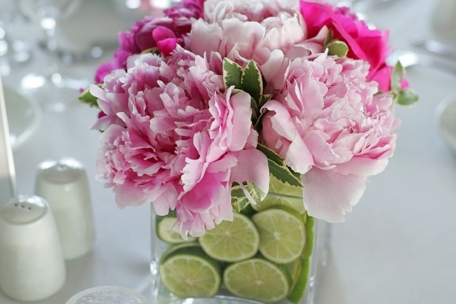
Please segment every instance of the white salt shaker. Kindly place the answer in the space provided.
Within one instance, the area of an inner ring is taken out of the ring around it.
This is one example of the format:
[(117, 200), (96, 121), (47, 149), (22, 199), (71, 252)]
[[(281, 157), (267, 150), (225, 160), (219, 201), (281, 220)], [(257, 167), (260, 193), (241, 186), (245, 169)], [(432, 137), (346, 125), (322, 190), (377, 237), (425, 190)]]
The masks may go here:
[(91, 304), (98, 303), (121, 304), (152, 304), (149, 300), (142, 295), (133, 290), (125, 287), (117, 286), (100, 286), (98, 287), (90, 288), (86, 290), (80, 292), (69, 299), (65, 304)]
[(58, 160), (48, 160), (41, 163), (38, 167), (35, 183), (35, 194), (45, 199), (49, 204), (54, 214), (58, 229), (65, 259), (70, 260), (81, 256), (89, 252), (93, 246), (95, 236), (94, 229), (94, 222), (89, 185), (87, 175), (84, 166), (77, 160), (70, 158), (63, 158)]
[(20, 301), (38, 301), (49, 297), (56, 293), (63, 285), (65, 281), (66, 269), (56, 224), (51, 210), (45, 200), (36, 196), (20, 196), (0, 205), (0, 286), (6, 295)]

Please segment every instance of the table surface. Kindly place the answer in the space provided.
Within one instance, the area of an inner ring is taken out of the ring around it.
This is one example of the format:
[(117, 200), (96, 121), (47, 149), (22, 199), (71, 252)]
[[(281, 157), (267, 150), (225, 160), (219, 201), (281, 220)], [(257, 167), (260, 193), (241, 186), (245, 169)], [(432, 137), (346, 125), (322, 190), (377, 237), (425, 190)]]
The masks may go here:
[[(403, 304), (453, 303), (456, 296), (456, 220), (456, 156), (439, 135), (436, 120), (436, 109), (441, 101), (456, 94), (456, 76), (430, 67), (413, 67), (407, 71), (408, 80), (421, 96), (419, 103), (411, 108), (396, 107), (396, 114), (403, 121), (398, 131), (397, 150), (383, 174), (371, 178), (365, 194), (358, 205), (347, 215), (345, 223), (332, 225), (331, 250), (327, 267), (322, 271), (316, 304), (398, 303)], [(102, 183), (95, 180), (95, 164), (99, 133), (88, 129), (96, 119), (97, 111), (76, 101), (76, 97), (68, 96), (75, 100), (69, 109), (61, 113), (44, 113), (38, 130), (21, 148), (14, 152), (18, 189), (20, 194), (33, 194), (35, 174), (38, 164), (49, 158), (72, 157), (84, 163), (90, 180), (92, 202), (95, 216), (96, 240), (93, 250), (83, 257), (67, 262), (67, 278), (64, 287), (52, 297), (37, 303), (62, 304), (79, 291), (95, 286), (116, 285), (128, 287), (149, 296), (150, 220), (150, 209), (149, 205), (117, 209), (112, 191), (104, 188)], [(394, 49), (413, 49), (408, 40), (417, 33), (427, 35), (431, 33), (429, 20), (436, 1), (397, 0), (385, 5), (365, 9), (366, 19), (381, 29), (390, 29), (390, 43)], [(115, 39), (117, 30), (128, 29), (132, 23), (131, 15), (120, 18), (107, 0), (91, 1), (87, 0), (79, 13), (63, 23), (60, 40), (63, 45), (79, 41), (78, 46), (94, 39)], [(34, 60), (3, 79), (4, 83), (14, 88), (18, 86), (20, 77), (39, 66), (41, 53), (34, 49)], [(90, 80), (99, 61), (70, 67), (70, 72)], [(17, 34), (34, 43), (39, 35), (35, 28), (28, 24), (16, 27)], [(19, 304), (0, 293), (0, 304)]]

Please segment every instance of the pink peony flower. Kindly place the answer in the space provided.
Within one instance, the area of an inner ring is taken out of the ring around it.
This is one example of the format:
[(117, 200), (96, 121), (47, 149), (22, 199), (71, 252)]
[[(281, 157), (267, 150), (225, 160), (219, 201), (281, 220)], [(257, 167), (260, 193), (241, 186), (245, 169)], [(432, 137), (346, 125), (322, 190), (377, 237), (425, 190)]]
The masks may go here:
[(186, 39), (186, 47), (193, 52), (201, 56), (212, 51), (218, 52), (222, 57), (227, 57), (242, 65), (253, 59), (259, 65), (265, 80), (272, 83), (275, 78), (281, 76), (286, 69), (289, 58), (288, 53), (294, 57), (305, 56), (311, 53), (304, 45), (297, 48), (297, 44), (302, 42), (306, 36), (306, 28), (301, 16), (298, 12), (299, 5), (297, 1), (286, 2), (261, 0), (255, 1), (227, 1), (207, 0), (205, 4), (204, 17), (193, 22), (192, 29)]
[[(301, 12), (307, 26), (309, 38), (317, 36), (321, 29), (326, 27), (332, 30), (334, 39), (343, 40), (349, 47), (349, 52), (347, 56), (351, 58), (365, 60), (370, 64), (370, 68), (368, 76), (368, 80), (376, 80), (379, 84), (379, 89), (384, 92), (390, 91), (390, 81), (392, 68), (386, 64), (386, 59), (390, 52), (390, 48), (387, 45), (388, 33), (383, 33), (377, 29), (372, 29), (362, 20), (361, 20), (346, 7), (334, 7), (329, 4), (301, 0)], [(408, 83), (403, 81), (402, 86), (404, 88), (408, 87)]]
[(97, 124), (106, 130), (102, 134), (97, 164), (98, 178), (115, 191), (117, 204), (121, 207), (152, 202), (158, 215), (166, 215), (169, 210), (176, 209), (178, 214), (178, 224), (182, 234), (197, 236), (223, 220), (232, 219), (231, 196), (232, 183), (252, 182), (267, 193), (269, 180), (266, 156), (255, 149), (258, 141), (258, 133), (254, 130), (251, 122), (250, 95), (244, 92), (233, 94), (231, 88), (225, 90), (222, 80), (221, 71), (222, 59), (213, 52), (204, 57), (197, 56), (179, 47), (170, 56), (163, 58), (148, 53), (129, 58), (127, 71), (117, 70), (106, 76), (102, 90), (94, 86), (91, 93), (99, 99), (99, 104), (106, 116), (101, 117)]
[(398, 125), (398, 121), (393, 114), (393, 97), (389, 94), (377, 94), (377, 83), (367, 81), (369, 65), (365, 61), (333, 57), (323, 54), (312, 61), (299, 58), (292, 61), (286, 76), (286, 83), (275, 99), (266, 103), (263, 109), (266, 113), (262, 121), (264, 142), (282, 156), (288, 166), (295, 171), (301, 173), (304, 190), (304, 205), (310, 215), (331, 222), (343, 221), (345, 212), (349, 211), (359, 200), (364, 192), (368, 176), (376, 174), (383, 170), (394, 150), (396, 137), (393, 131)]

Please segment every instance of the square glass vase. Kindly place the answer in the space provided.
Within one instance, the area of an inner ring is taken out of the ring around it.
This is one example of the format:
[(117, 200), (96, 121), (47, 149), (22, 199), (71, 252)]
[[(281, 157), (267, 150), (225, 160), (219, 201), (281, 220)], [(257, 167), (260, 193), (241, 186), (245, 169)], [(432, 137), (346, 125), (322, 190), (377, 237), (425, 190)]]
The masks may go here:
[(326, 222), (314, 219), (304, 211), (302, 197), (276, 193), (269, 193), (263, 202), (253, 205), (249, 205), (239, 213), (235, 212), (233, 221), (224, 221), (198, 238), (190, 237), (184, 241), (175, 225), (176, 215), (171, 213), (164, 217), (156, 215), (152, 204), (151, 217), (151, 246), (152, 254), (150, 266), (151, 274), (153, 303), (220, 304), (249, 303), (314, 304), (320, 269), (326, 265), (330, 235), (330, 225)]

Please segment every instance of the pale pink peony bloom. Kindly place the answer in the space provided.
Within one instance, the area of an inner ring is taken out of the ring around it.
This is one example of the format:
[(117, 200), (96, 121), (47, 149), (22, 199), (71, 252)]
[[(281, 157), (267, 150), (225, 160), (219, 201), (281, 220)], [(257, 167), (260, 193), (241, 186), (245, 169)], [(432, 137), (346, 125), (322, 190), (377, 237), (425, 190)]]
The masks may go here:
[(243, 92), (232, 94), (232, 87), (225, 90), (222, 79), (222, 58), (213, 52), (202, 58), (177, 46), (176, 51), (164, 59), (150, 53), (129, 58), (127, 71), (115, 71), (105, 77), (103, 91), (93, 87), (91, 92), (99, 99), (99, 103), (106, 116), (100, 118), (97, 125), (104, 128), (98, 153), (97, 170), (98, 178), (115, 191), (117, 204), (121, 207), (152, 202), (158, 215), (164, 215), (176, 208), (178, 215), (178, 225), (183, 235), (200, 235), (223, 220), (232, 219), (231, 196), (231, 187), (233, 183), (253, 182), (266, 193), (269, 182), (267, 160), (263, 154), (255, 149), (258, 141), (258, 134), (253, 128), (251, 121), (250, 96)]
[(203, 19), (194, 20), (191, 31), (186, 39), (186, 47), (193, 52), (201, 56), (212, 51), (218, 52), (222, 57), (226, 57), (243, 65), (253, 59), (260, 68), (264, 79), (273, 84), (282, 82), (274, 80), (278, 77), (282, 79), (290, 59), (306, 56), (317, 50), (321, 52), (322, 46), (316, 48), (314, 41), (305, 42), (306, 34), (306, 26), (300, 14), (298, 1), (268, 1), (264, 0), (246, 1), (241, 0), (231, 1), (221, 1), (209, 0), (205, 2)]
[(290, 168), (301, 174), (304, 188), (304, 205), (310, 215), (331, 222), (339, 222), (344, 220), (344, 214), (357, 204), (365, 189), (368, 176), (382, 172), (394, 150), (396, 137), (393, 131), (399, 124), (393, 113), (393, 97), (389, 94), (378, 94), (377, 82), (366, 81), (370, 66), (364, 61), (333, 57), (322, 54), (312, 61), (305, 59), (294, 59), (286, 75), (286, 83), (275, 99), (266, 103), (263, 109), (266, 113), (263, 119), (263, 137), (266, 144), (280, 154)]

